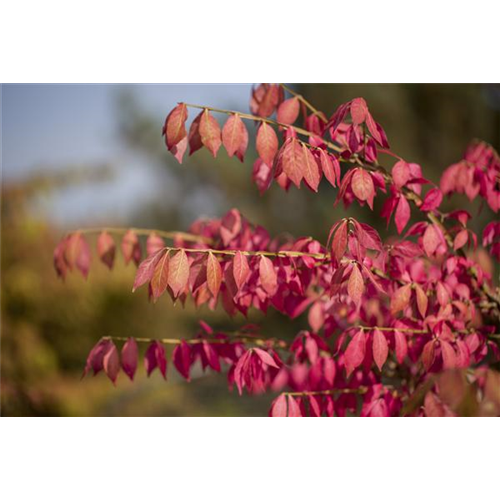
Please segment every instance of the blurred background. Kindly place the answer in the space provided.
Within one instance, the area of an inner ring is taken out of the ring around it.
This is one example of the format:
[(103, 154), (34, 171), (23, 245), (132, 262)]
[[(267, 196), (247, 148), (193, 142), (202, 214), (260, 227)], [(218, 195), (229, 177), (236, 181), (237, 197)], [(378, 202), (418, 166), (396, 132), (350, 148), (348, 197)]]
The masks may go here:
[[(215, 327), (232, 331), (246, 322), (242, 316), (230, 320), (222, 311), (195, 310), (189, 303), (184, 310), (164, 296), (156, 305), (148, 303), (145, 290), (130, 294), (135, 268), (124, 266), (120, 255), (112, 273), (94, 257), (88, 281), (73, 272), (64, 284), (56, 278), (52, 263), (53, 248), (67, 230), (98, 225), (184, 230), (199, 216), (220, 216), (234, 206), (253, 222), (265, 226), (273, 236), (286, 231), (296, 236), (310, 235), (325, 243), (330, 225), (345, 214), (344, 206), (333, 207), (336, 191), (324, 182), (317, 196), (305, 189), (285, 193), (275, 185), (261, 197), (250, 179), (255, 150), (249, 149), (244, 165), (221, 150), (216, 161), (203, 149), (179, 165), (165, 148), (160, 132), (167, 113), (180, 101), (248, 112), (250, 85), (3, 85), (1, 90), (2, 138), (1, 261), (1, 414), (5, 416), (25, 415), (86, 416), (98, 415), (233, 416), (265, 416), (273, 395), (250, 397), (228, 392), (225, 375), (196, 373), (191, 383), (186, 383), (170, 366), (167, 383), (156, 373), (148, 380), (141, 366), (133, 384), (121, 374), (116, 388), (104, 375), (80, 380), (87, 353), (101, 336), (191, 337), (196, 331), (199, 318)], [(422, 164), (425, 177), (437, 182), (443, 169), (460, 159), (471, 138), (481, 138), (500, 150), (500, 85), (327, 85), (309, 84), (292, 86), (330, 117), (338, 105), (360, 95), (366, 99), (373, 115), (386, 130), (392, 149), (409, 161)], [(267, 316), (254, 312), (249, 319), (271, 335), (290, 337), (306, 324), (304, 319), (293, 322), (270, 310)], [(465, 208), (473, 214), (472, 229), (480, 232), (494, 216), (487, 206), (456, 196), (452, 204), (446, 200), (444, 209)], [(385, 237), (394, 233), (393, 223), (388, 229), (378, 216), (382, 200), (377, 197), (374, 212), (352, 205), (349, 214), (378, 228)], [(216, 115), (221, 125), (226, 117)], [(188, 124), (195, 115), (191, 109)]]

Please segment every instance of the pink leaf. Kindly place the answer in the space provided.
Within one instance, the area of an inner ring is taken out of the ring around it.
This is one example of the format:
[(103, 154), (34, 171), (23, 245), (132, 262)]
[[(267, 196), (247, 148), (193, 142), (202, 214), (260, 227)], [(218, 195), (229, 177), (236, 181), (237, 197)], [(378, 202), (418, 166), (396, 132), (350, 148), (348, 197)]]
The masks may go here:
[(406, 338), (403, 333), (399, 331), (394, 331), (395, 339), (395, 346), (396, 358), (399, 364), (403, 362), (406, 356), (408, 351), (408, 347)]
[(239, 251), (237, 251), (233, 260), (233, 275), (236, 286), (239, 291), (246, 282), (250, 271), (248, 261), (245, 255)]
[(399, 235), (403, 231), (407, 224), (410, 218), (411, 212), (409, 204), (407, 200), (404, 196), (400, 196), (396, 209), (395, 217), (395, 221), (397, 229)]
[(212, 154), (215, 159), (222, 142), (221, 137), (221, 131), (218, 123), (216, 120), (206, 108), (202, 113), (199, 126), (199, 133), (203, 144)]
[(392, 175), (394, 184), (396, 188), (401, 189), (409, 180), (411, 176), (410, 168), (407, 162), (401, 160), (394, 165), (392, 169)]
[(122, 348), (121, 355), (121, 362), (122, 368), (126, 375), (133, 381), (135, 373), (137, 368), (138, 360), (138, 350), (137, 343), (133, 337), (129, 337), (125, 343)]
[(395, 315), (399, 312), (404, 310), (409, 304), (411, 296), (411, 284), (407, 284), (397, 289), (393, 294), (391, 298), (391, 306), (390, 304), (391, 315)]
[[(163, 131), (167, 147), (170, 151), (184, 139), (187, 135), (185, 124), (188, 114), (186, 104), (180, 103), (171, 111), (166, 120)], [(182, 154), (180, 157), (179, 162), (182, 162)]]
[(351, 185), (352, 190), (355, 196), (361, 201), (369, 201), (373, 199), (375, 192), (374, 188), (374, 184), (371, 175), (367, 171), (362, 168), (357, 168), (354, 173), (352, 178)]
[(293, 97), (282, 102), (278, 108), (277, 115), (277, 121), (283, 124), (290, 125), (294, 123), (297, 119), (299, 114), (300, 109), (300, 105), (299, 101), (297, 97)]
[(292, 182), (298, 187), (299, 187), (303, 177), (302, 163), (302, 148), (296, 139), (293, 138), (288, 140), (283, 147), (284, 147), (282, 159), (283, 167), (283, 171)]
[(137, 266), (141, 259), (141, 249), (138, 237), (136, 233), (132, 230), (128, 230), (123, 237), (121, 245), (121, 248), (124, 259), (126, 266), (132, 259)]
[(361, 330), (354, 335), (345, 352), (344, 359), (347, 376), (349, 376), (354, 370), (356, 368), (361, 365), (364, 359), (366, 350), (366, 338), (364, 332)]
[(160, 251), (158, 260), (156, 263), (151, 280), (151, 290), (154, 302), (156, 302), (166, 289), (169, 282), (170, 258), (170, 251)]
[(148, 256), (150, 256), (165, 247), (165, 243), (163, 239), (160, 237), (153, 231), (154, 232), (150, 233), (147, 239), (146, 244), (146, 252)]
[(349, 278), (347, 290), (349, 295), (356, 305), (359, 305), (363, 294), (364, 288), (364, 281), (361, 273), (357, 265), (354, 265), (351, 274)]
[(388, 354), (388, 344), (385, 336), (379, 329), (375, 329), (373, 335), (373, 356), (376, 364), (380, 371), (382, 371), (382, 368), (387, 358)]
[(428, 304), (428, 299), (427, 295), (420, 285), (416, 284), (416, 290), (417, 306), (420, 314), (422, 318), (425, 318), (427, 310)]
[(222, 278), (222, 269), (220, 264), (218, 260), (212, 252), (209, 251), (207, 261), (207, 283), (209, 291), (211, 292), (214, 298), (217, 298), (220, 289)]
[(279, 367), (269, 353), (259, 348), (253, 348), (253, 352), (255, 352), (264, 364), (265, 364), (274, 368), (279, 369)]
[(191, 347), (188, 343), (183, 340), (182, 339), (180, 344), (176, 346), (173, 352), (172, 357), (174, 365), (180, 374), (190, 382), (190, 372), (192, 355), (191, 351)]
[(260, 280), (262, 287), (268, 295), (271, 297), (275, 295), (278, 289), (277, 274), (274, 268), (273, 262), (266, 256), (262, 255), (260, 258), (259, 268), (259, 272)]
[(167, 360), (166, 362), (165, 351), (163, 345), (158, 341), (153, 341), (149, 346), (145, 354), (144, 362), (148, 378), (154, 369), (158, 368), (162, 375), (166, 381)]
[(135, 279), (133, 287), (133, 292), (138, 288), (152, 279), (156, 266), (158, 262), (162, 256), (164, 250), (159, 250), (154, 254), (142, 261), (137, 270)]
[(313, 155), (309, 149), (305, 144), (302, 144), (302, 165), (303, 177), (308, 186), (316, 193), (321, 179), (321, 173), (318, 164), (315, 159)]
[(457, 234), (454, 239), (454, 249), (457, 250), (461, 248), (467, 243), (468, 239), (468, 233), (467, 229), (464, 229), (457, 233)]
[(116, 384), (116, 380), (120, 369), (120, 362), (118, 352), (114, 343), (111, 341), (106, 352), (103, 359), (103, 368), (107, 375), (114, 384)]
[(113, 237), (106, 231), (100, 232), (97, 242), (97, 252), (102, 262), (110, 269), (112, 269), (114, 261), (116, 251), (116, 247)]
[(285, 394), (282, 394), (276, 398), (272, 403), (270, 411), (270, 417), (287, 417), (287, 403)]
[(239, 115), (235, 114), (229, 117), (222, 130), (222, 142), (227, 152), (229, 157), (232, 157), (235, 153), (240, 152), (243, 157), (248, 144), (248, 133), (244, 124)]
[(427, 256), (431, 256), (435, 252), (438, 247), (440, 243), (440, 239), (434, 224), (429, 224), (424, 232), (422, 242), (424, 250)]
[(419, 210), (426, 212), (436, 210), (440, 205), (443, 199), (443, 195), (442, 191), (438, 188), (433, 188), (427, 193)]
[(441, 352), (443, 361), (443, 365), (444, 369), (452, 369), (456, 367), (456, 363), (457, 357), (455, 351), (449, 342), (441, 340), (440, 342), (441, 348)]
[(188, 283), (189, 275), (189, 262), (185, 251), (182, 249), (176, 253), (174, 257), (170, 259), (168, 275), (168, 285), (172, 291), (174, 297), (176, 297), (185, 290)]
[(256, 148), (259, 155), (262, 160), (268, 165), (272, 165), (275, 157), (278, 150), (278, 139), (274, 130), (274, 129), (265, 122), (263, 122), (259, 127), (257, 134), (256, 143)]

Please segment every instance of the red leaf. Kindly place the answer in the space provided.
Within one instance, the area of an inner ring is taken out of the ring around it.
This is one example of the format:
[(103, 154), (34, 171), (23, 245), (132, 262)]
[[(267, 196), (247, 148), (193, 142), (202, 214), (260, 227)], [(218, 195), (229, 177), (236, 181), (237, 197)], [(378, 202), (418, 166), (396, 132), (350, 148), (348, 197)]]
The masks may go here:
[(245, 283), (246, 283), (250, 270), (246, 256), (239, 251), (237, 251), (233, 260), (233, 274), (235, 283), (238, 290), (238, 292)]
[(299, 101), (297, 97), (293, 97), (282, 102), (278, 108), (277, 115), (277, 121), (283, 124), (290, 125), (294, 123), (297, 119), (300, 111), (300, 105)]
[(169, 282), (170, 255), (170, 251), (160, 251), (160, 256), (155, 266), (151, 280), (151, 290), (154, 302), (156, 302), (166, 289)]
[(319, 156), (321, 168), (326, 178), (330, 183), (335, 188), (340, 177), (340, 168), (338, 164), (338, 160), (334, 157), (333, 157), (323, 150), (319, 148)]
[(308, 395), (309, 408), (309, 412), (311, 417), (321, 417), (321, 408), (320, 404), (319, 397), (314, 395), (310, 395), (309, 397)]
[(354, 371), (354, 369), (361, 365), (364, 359), (366, 351), (366, 338), (364, 332), (361, 330), (354, 335), (345, 352), (344, 359), (347, 377)]
[(278, 150), (278, 139), (275, 132), (273, 128), (266, 123), (264, 121), (259, 127), (257, 134), (256, 143), (256, 148), (259, 155), (262, 160), (268, 165), (272, 165), (275, 157)]
[(367, 171), (362, 168), (357, 168), (353, 174), (351, 184), (351, 188), (354, 194), (359, 200), (364, 201), (372, 200), (375, 193), (374, 187), (373, 180), (371, 176)]
[(229, 157), (232, 157), (235, 153), (240, 152), (242, 157), (243, 157), (247, 147), (248, 141), (248, 133), (244, 124), (239, 115), (235, 114), (229, 117), (222, 130), (222, 142), (227, 151)]
[(174, 365), (180, 374), (190, 382), (190, 376), (191, 358), (192, 360), (191, 351), (191, 347), (188, 343), (181, 339), (181, 343), (175, 347), (172, 357)]
[(315, 159), (313, 155), (309, 149), (306, 145), (302, 144), (302, 161), (303, 177), (308, 186), (314, 191), (317, 192), (318, 188), (321, 178), (321, 173), (318, 164)]
[(399, 364), (403, 362), (406, 356), (408, 351), (408, 347), (406, 338), (403, 333), (399, 331), (394, 331), (395, 339), (395, 346), (396, 358)]
[(88, 243), (81, 232), (75, 232), (70, 235), (64, 248), (64, 258), (69, 268), (72, 269), (77, 268), (85, 278), (88, 276), (89, 269), (90, 269), (91, 253)]
[(433, 340), (429, 340), (425, 345), (422, 352), (422, 361), (424, 366), (427, 371), (430, 369), (434, 362), (435, 356), (435, 341)]
[(410, 168), (407, 162), (400, 160), (393, 166), (392, 171), (392, 175), (394, 184), (396, 188), (401, 189), (409, 180), (411, 176)]
[(436, 250), (440, 243), (439, 236), (436, 229), (433, 224), (429, 224), (424, 232), (422, 241), (424, 250), (427, 256), (431, 256)]
[(338, 228), (333, 238), (332, 243), (332, 253), (338, 263), (341, 260), (345, 253), (347, 247), (348, 229), (348, 225), (347, 221), (343, 221)]
[(158, 262), (162, 256), (163, 250), (159, 250), (154, 254), (142, 261), (137, 270), (135, 279), (132, 291), (134, 292), (135, 290), (152, 279), (156, 266)]
[(253, 348), (253, 352), (255, 352), (264, 364), (274, 368), (279, 369), (279, 367), (269, 353), (259, 348)]
[(170, 150), (182, 140), (186, 137), (185, 121), (186, 121), (188, 114), (186, 104), (180, 103), (171, 111), (166, 120), (164, 127), (165, 140), (168, 149)]
[(356, 98), (352, 100), (350, 110), (351, 115), (353, 124), (358, 125), (362, 124), (365, 120), (367, 116), (368, 112), (366, 101), (362, 98)]
[(164, 240), (160, 237), (153, 231), (154, 232), (150, 233), (147, 239), (146, 244), (146, 252), (148, 256), (150, 256), (166, 246), (165, 245)]
[(124, 259), (126, 266), (132, 259), (137, 266), (141, 259), (141, 249), (138, 237), (136, 233), (132, 230), (128, 230), (123, 237), (121, 245), (121, 248)]
[(428, 304), (428, 299), (427, 295), (420, 285), (416, 284), (416, 291), (417, 305), (419, 312), (423, 319), (424, 318), (425, 318), (427, 310)]
[(212, 252), (209, 251), (207, 261), (207, 283), (209, 291), (211, 292), (214, 298), (217, 298), (220, 289), (222, 278), (222, 269), (220, 264), (218, 260)]
[(292, 182), (298, 187), (299, 187), (303, 177), (303, 171), (301, 163), (302, 159), (302, 149), (299, 142), (295, 138), (291, 138), (285, 144), (282, 159), (283, 171)]
[(286, 417), (287, 415), (287, 403), (285, 394), (282, 394), (276, 398), (272, 403), (270, 411), (270, 416), (273, 417)]
[(288, 396), (288, 432), (303, 432), (304, 426), (304, 416), (302, 415), (302, 411), (299, 405), (292, 396)]
[(178, 295), (184, 291), (188, 283), (189, 277), (189, 262), (185, 251), (181, 248), (169, 262), (168, 283), (172, 291), (174, 297), (178, 297)]
[(148, 378), (152, 372), (155, 368), (159, 369), (164, 379), (166, 379), (167, 361), (165, 355), (165, 351), (163, 345), (158, 341), (153, 341), (149, 346), (145, 354), (144, 362)]
[(441, 352), (443, 361), (443, 365), (444, 369), (452, 369), (456, 367), (457, 357), (455, 351), (449, 342), (441, 340), (440, 342), (441, 348)]
[(103, 366), (104, 370), (111, 381), (115, 384), (120, 368), (120, 362), (118, 352), (114, 343), (111, 341), (105, 354), (103, 360)]
[(382, 368), (387, 358), (388, 354), (388, 344), (385, 336), (379, 329), (375, 329), (373, 335), (373, 356), (376, 364), (380, 371), (382, 371)]
[(262, 255), (260, 258), (259, 267), (259, 272), (260, 280), (262, 287), (270, 298), (276, 294), (278, 287), (277, 278), (277, 274), (274, 268), (273, 262), (266, 256)]
[(411, 212), (409, 204), (405, 196), (401, 195), (398, 202), (396, 209), (395, 216), (395, 221), (398, 233), (399, 235), (403, 231), (407, 224), (411, 216)]
[(122, 348), (121, 355), (121, 365), (123, 370), (129, 378), (133, 381), (135, 373), (137, 368), (138, 360), (138, 350), (137, 343), (133, 337), (129, 337), (125, 343)]
[(94, 376), (98, 373), (103, 369), (103, 360), (104, 356), (110, 347), (111, 343), (110, 339), (101, 339), (92, 349), (89, 354), (87, 358), (86, 365), (82, 374), (82, 378), (86, 376), (91, 369), (93, 370)]
[(207, 109), (202, 112), (199, 127), (199, 133), (203, 144), (212, 154), (215, 158), (222, 142), (221, 139), (221, 131), (217, 121)]
[(411, 296), (411, 284), (408, 284), (401, 287), (397, 290), (393, 294), (391, 298), (390, 311), (391, 309), (391, 315), (395, 315), (399, 312), (404, 310), (409, 304)]
[(191, 155), (202, 147), (203, 145), (199, 130), (201, 118), (204, 112), (202, 110), (192, 123), (190, 127), (188, 138), (189, 145), (190, 149), (190, 155)]
[(454, 239), (454, 250), (457, 250), (461, 248), (467, 243), (468, 239), (468, 233), (467, 229), (464, 229), (457, 233), (457, 234)]
[(106, 231), (102, 231), (97, 240), (97, 252), (102, 262), (110, 269), (112, 269), (114, 261), (116, 251), (116, 247), (113, 237)]
[(423, 203), (420, 207), (420, 210), (425, 212), (430, 211), (437, 209), (440, 205), (443, 199), (443, 195), (442, 191), (438, 188), (433, 188), (427, 193), (423, 201)]
[(347, 288), (348, 294), (355, 303), (355, 304), (359, 306), (364, 289), (364, 281), (361, 273), (357, 265), (354, 265), (349, 279)]

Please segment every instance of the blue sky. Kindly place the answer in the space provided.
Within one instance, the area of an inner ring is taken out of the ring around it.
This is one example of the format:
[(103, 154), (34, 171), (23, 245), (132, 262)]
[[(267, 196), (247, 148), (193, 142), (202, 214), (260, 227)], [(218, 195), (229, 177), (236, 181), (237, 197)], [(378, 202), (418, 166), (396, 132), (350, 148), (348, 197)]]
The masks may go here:
[[(129, 154), (118, 136), (116, 114), (116, 98), (125, 85), (2, 85), (2, 164), (4, 181), (25, 177), (35, 171), (50, 169), (68, 168), (72, 166), (111, 163), (120, 167), (120, 176), (103, 193), (101, 189), (80, 188), (63, 194), (42, 207), (50, 217), (61, 224), (72, 223), (89, 216), (130, 209), (129, 196), (132, 192), (140, 199), (141, 190), (147, 190), (155, 185), (150, 170), (137, 168), (138, 159)], [(140, 104), (158, 118), (159, 131), (167, 113), (179, 101), (226, 107), (247, 111), (251, 85), (127, 85), (128, 89), (133, 91)]]

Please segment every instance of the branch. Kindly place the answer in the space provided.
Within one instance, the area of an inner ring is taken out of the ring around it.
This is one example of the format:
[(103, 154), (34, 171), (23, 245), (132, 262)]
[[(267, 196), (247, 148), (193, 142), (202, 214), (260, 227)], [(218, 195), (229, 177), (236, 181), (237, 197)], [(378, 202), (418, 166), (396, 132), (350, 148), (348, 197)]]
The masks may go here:
[[(243, 334), (239, 332), (235, 332), (235, 338), (229, 338), (225, 339), (217, 338), (198, 338), (192, 339), (156, 338), (132, 337), (136, 342), (143, 343), (159, 342), (168, 345), (178, 345), (183, 342), (189, 344), (201, 344), (205, 343), (216, 344), (223, 344), (236, 343), (253, 344), (261, 346), (269, 346), (270, 344), (276, 347), (285, 349), (288, 347), (288, 343), (282, 339), (272, 338), (256, 337)], [(106, 340), (127, 341), (130, 337), (114, 336), (103, 336), (100, 340)]]

